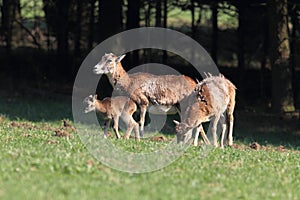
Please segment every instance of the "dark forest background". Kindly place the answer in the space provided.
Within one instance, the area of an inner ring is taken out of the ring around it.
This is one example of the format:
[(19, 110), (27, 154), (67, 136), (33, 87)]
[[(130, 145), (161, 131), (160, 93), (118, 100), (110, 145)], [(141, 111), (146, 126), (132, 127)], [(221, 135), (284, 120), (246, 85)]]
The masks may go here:
[[(0, 0), (0, 90), (13, 93), (20, 92), (28, 92), (47, 95), (64, 94), (70, 95), (72, 91), (73, 81), (82, 62), (89, 52), (98, 44), (110, 36), (128, 29), (153, 26), (173, 29), (189, 35), (201, 44), (210, 54), (222, 73), (235, 83), (238, 89), (238, 103), (245, 108), (249, 105), (261, 106), (277, 113), (294, 113), (300, 106), (300, 76), (299, 72), (300, 58), (300, 28), (299, 23), (300, 1), (292, 0), (190, 0), (74, 0)], [(151, 49), (146, 49), (133, 52), (123, 62), (127, 70), (136, 65), (151, 62), (157, 62), (169, 65), (194, 78), (199, 78), (188, 72), (188, 64), (177, 56), (167, 52)]]

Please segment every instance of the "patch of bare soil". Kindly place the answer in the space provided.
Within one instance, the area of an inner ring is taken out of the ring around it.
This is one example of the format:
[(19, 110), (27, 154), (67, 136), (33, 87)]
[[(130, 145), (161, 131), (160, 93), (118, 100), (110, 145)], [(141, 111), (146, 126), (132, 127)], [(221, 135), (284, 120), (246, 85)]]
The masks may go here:
[[(132, 135), (130, 135), (129, 138), (132, 139), (136, 139), (136, 137)], [(124, 136), (125, 138), (125, 135)]]
[(277, 147), (277, 151), (284, 152), (286, 151), (285, 147), (281, 145)]
[(70, 133), (68, 133), (68, 132), (61, 129), (57, 129), (59, 130), (55, 130), (55, 135), (53, 136), (60, 137), (70, 137)]
[(109, 130), (107, 133), (107, 137), (113, 137), (113, 135)]
[(270, 145), (264, 146), (266, 145), (260, 145), (259, 143), (255, 142), (251, 143), (249, 146), (242, 144), (238, 144), (234, 143), (231, 147), (239, 150), (245, 150), (250, 148), (251, 149), (258, 151), (260, 150), (261, 151), (272, 151), (285, 152), (289, 151), (282, 145), (281, 145), (277, 147), (269, 146)]
[(10, 127), (23, 128), (30, 130), (31, 130), (38, 128), (34, 125), (28, 123), (22, 122), (13, 121), (10, 123)]
[(75, 127), (72, 126), (68, 121), (64, 120), (62, 120), (62, 124), (58, 129), (54, 130), (55, 134), (52, 136), (61, 137), (69, 137), (73, 134), (72, 133), (76, 131)]
[[(56, 133), (52, 136), (61, 137), (70, 137), (72, 133), (76, 131), (75, 127), (74, 127), (66, 120), (62, 120), (62, 125), (58, 128), (56, 129), (48, 125), (43, 126), (41, 127), (25, 122), (12, 121), (9, 125), (10, 127), (27, 129), (28, 130), (38, 130), (36, 129), (50, 131)], [(34, 136), (23, 131), (22, 136), (25, 137), (30, 137)]]
[(168, 141), (166, 140), (168, 139), (163, 136), (153, 136), (149, 138), (151, 141), (157, 141), (161, 142), (164, 141)]
[(43, 130), (54, 132), (56, 129), (48, 124), (47, 123), (44, 127), (43, 125)]
[(231, 147), (236, 149), (243, 150), (247, 149), (248, 147), (246, 145), (242, 144), (238, 144), (234, 143)]
[(256, 142), (253, 142), (252, 145), (251, 143), (249, 147), (252, 149), (256, 150), (260, 150), (261, 149), (261, 145)]
[(52, 140), (49, 140), (48, 139), (47, 144), (59, 144), (59, 142), (57, 141)]
[(88, 161), (87, 159), (86, 165), (89, 166), (93, 166), (95, 164), (93, 160), (89, 159)]
[(3, 122), (4, 118), (4, 116), (2, 115), (0, 115), (0, 124)]
[(30, 134), (23, 132), (22, 135), (24, 137), (32, 137), (32, 134)]
[(69, 122), (64, 119), (63, 121), (62, 119), (63, 126), (64, 128), (69, 129), (72, 131), (75, 131), (76, 130), (75, 127), (72, 126)]
[(47, 125), (40, 127), (37, 126), (29, 123), (28, 122), (24, 122), (12, 121), (9, 125), (12, 129), (12, 127), (19, 128), (23, 128), (29, 130), (34, 130), (38, 129), (41, 130), (41, 129), (46, 131), (50, 131), (54, 132), (55, 130), (56, 129), (52, 127), (47, 124)]

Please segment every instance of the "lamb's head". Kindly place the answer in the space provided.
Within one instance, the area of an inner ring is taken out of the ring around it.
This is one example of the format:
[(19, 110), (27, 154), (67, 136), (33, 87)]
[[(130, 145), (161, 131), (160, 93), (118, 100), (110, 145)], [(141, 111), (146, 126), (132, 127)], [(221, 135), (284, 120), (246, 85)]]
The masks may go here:
[(101, 59), (99, 63), (95, 66), (94, 67), (93, 72), (96, 74), (114, 74), (117, 69), (117, 65), (125, 56), (125, 54), (120, 56), (117, 56), (112, 53), (107, 54), (107, 52)]
[(176, 125), (175, 129), (176, 131), (177, 139), (177, 143), (186, 143), (192, 136), (192, 128), (194, 127), (191, 127), (185, 123), (176, 121), (177, 120), (173, 120), (173, 121)]
[(86, 106), (84, 112), (87, 113), (95, 110), (95, 104), (97, 100), (97, 95), (90, 95), (84, 99), (84, 104), (86, 104)]

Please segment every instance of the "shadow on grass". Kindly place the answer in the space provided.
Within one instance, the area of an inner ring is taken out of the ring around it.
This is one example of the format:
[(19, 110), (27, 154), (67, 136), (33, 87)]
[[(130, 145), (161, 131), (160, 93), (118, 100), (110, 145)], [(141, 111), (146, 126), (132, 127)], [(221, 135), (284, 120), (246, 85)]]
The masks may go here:
[[(261, 111), (259, 112), (250, 112), (243, 110), (237, 110), (235, 113), (234, 129), (233, 131), (234, 141), (243, 143), (246, 145), (250, 145), (251, 143), (256, 142), (262, 145), (284, 146), (285, 148), (294, 149), (300, 149), (300, 119), (295, 119), (283, 120), (278, 116)], [(169, 115), (165, 125), (161, 131), (164, 134), (176, 137), (175, 128), (173, 121), (173, 119), (180, 120), (180, 116), (177, 114), (175, 115)], [(203, 124), (204, 130), (208, 133), (209, 122)]]
[(5, 95), (1, 95), (0, 100), (0, 115), (4, 115), (12, 120), (27, 120), (35, 122), (42, 121), (56, 121), (64, 119), (68, 119), (72, 120), (72, 108), (71, 97), (67, 97), (63, 99), (54, 99), (50, 97), (28, 96), (15, 95), (11, 96)]
[(263, 112), (253, 112), (239, 111), (236, 112), (234, 134), (235, 141), (239, 141), (245, 144), (249, 144), (253, 142), (256, 142), (262, 145), (271, 145), (276, 146), (283, 145), (285, 148), (298, 149), (300, 148), (300, 123), (299, 119), (282, 119), (278, 116)]
[[(270, 114), (263, 112), (248, 112), (244, 110), (237, 110), (235, 113), (233, 136), (234, 136), (234, 141), (244, 143), (245, 145), (249, 145), (255, 141), (261, 145), (270, 145), (277, 146), (281, 145), (286, 148), (295, 149), (300, 149), (300, 120), (298, 119), (283, 120), (278, 116)], [(161, 131), (164, 134), (176, 137), (175, 128), (173, 121), (173, 119), (180, 120), (180, 116), (177, 114), (175, 115), (169, 115), (165, 125)], [(209, 122), (203, 124), (204, 129), (207, 134), (208, 130)]]
[[(300, 149), (300, 120), (295, 119), (287, 120), (282, 120), (277, 116), (262, 112), (247, 112), (243, 110), (237, 110), (235, 113), (234, 136), (234, 140), (237, 142), (241, 142), (247, 145), (256, 142), (262, 145), (272, 145), (277, 146), (282, 145), (286, 148), (296, 149)], [(59, 121), (63, 119), (67, 119), (72, 120), (72, 108), (71, 97), (67, 97), (62, 99), (52, 99), (51, 97), (23, 96), (14, 95), (14, 96), (1, 95), (0, 100), (0, 115), (4, 115), (12, 120), (27, 120), (35, 122), (44, 121)], [(176, 137), (173, 119), (180, 120), (179, 114), (175, 115), (169, 115), (163, 128), (159, 132), (163, 133), (163, 134)], [(204, 129), (207, 130), (207, 124), (204, 124)], [(135, 119), (139, 119), (136, 115)]]

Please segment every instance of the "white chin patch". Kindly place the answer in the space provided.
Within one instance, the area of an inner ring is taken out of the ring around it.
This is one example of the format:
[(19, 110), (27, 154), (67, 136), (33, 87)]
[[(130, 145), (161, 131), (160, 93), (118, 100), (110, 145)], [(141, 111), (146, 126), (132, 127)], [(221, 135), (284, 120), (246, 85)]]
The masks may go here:
[(94, 66), (93, 71), (95, 74), (101, 74), (101, 70), (99, 69), (101, 69), (99, 64), (98, 64)]
[(178, 142), (179, 145), (183, 145), (184, 144), (183, 141), (178, 141)]

